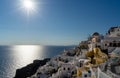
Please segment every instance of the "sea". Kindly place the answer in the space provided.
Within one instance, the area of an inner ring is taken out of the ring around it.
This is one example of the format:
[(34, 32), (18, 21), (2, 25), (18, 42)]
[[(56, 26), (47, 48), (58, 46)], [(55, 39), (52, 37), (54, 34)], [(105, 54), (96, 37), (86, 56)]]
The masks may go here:
[(15, 45), (13, 46), (0, 46), (0, 78), (13, 78), (15, 76), (16, 70), (17, 69), (19, 69), (33, 62), (33, 60), (39, 59), (40, 60), (44, 59), (45, 58), (51, 58), (63, 52), (65, 48), (66, 49), (74, 48), (74, 46), (49, 46), (33, 45)]

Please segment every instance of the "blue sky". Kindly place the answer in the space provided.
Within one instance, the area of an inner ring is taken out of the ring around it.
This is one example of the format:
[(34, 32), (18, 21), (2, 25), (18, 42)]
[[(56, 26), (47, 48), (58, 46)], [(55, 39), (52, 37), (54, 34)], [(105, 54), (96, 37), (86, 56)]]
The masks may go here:
[(4, 45), (23, 44), (32, 44), (51, 45), (78, 45), (81, 40), (85, 40), (89, 35), (96, 31), (102, 34), (105, 34), (110, 27), (120, 25), (120, 0), (33, 0), (36, 2), (40, 4), (37, 4), (37, 13), (30, 14), (28, 18), (23, 10), (18, 9), (23, 5), (19, 6), (18, 5), (20, 4), (20, 0), (0, 0), (0, 44)]

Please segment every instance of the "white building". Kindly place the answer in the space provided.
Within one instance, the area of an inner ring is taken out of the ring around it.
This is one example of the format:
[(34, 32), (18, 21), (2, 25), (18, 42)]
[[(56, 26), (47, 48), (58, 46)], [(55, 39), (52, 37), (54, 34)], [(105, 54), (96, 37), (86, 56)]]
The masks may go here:
[(116, 47), (120, 47), (120, 27), (111, 27), (108, 31), (106, 35), (104, 36), (103, 36), (96, 32), (92, 34), (94, 35), (91, 36), (91, 40), (89, 42), (88, 47), (89, 45), (89, 50), (93, 50), (93, 48), (96, 48), (94, 47), (99, 46), (102, 50), (106, 50), (106, 51), (110, 52), (116, 48)]
[(51, 78), (71, 78), (73, 74), (77, 73), (74, 71), (76, 71), (76, 67), (72, 64), (67, 63), (63, 63), (65, 64), (61, 64), (63, 65), (59, 68), (57, 73), (53, 74)]
[(110, 37), (120, 37), (120, 27), (111, 27), (108, 31), (107, 35)]
[(97, 32), (93, 33), (93, 34), (90, 39), (89, 42), (88, 46), (90, 51), (94, 49), (92, 48), (95, 48), (97, 46), (101, 47), (102, 46), (101, 42), (103, 38), (104, 37)]
[(116, 48), (116, 47), (120, 47), (120, 27), (112, 27), (107, 31), (109, 32), (105, 35), (102, 43), (103, 43), (103, 49), (108, 49), (108, 52), (110, 52)]

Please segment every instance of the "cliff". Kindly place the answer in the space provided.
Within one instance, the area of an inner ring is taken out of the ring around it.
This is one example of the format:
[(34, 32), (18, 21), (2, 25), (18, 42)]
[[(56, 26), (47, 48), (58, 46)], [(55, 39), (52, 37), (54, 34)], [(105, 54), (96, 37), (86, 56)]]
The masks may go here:
[(51, 58), (47, 58), (43, 60), (34, 60), (33, 63), (30, 64), (25, 67), (21, 68), (22, 69), (18, 69), (17, 68), (16, 73), (14, 78), (24, 78), (29, 77), (34, 74), (35, 74), (35, 73), (39, 67), (45, 65), (47, 61), (48, 62), (50, 59)]

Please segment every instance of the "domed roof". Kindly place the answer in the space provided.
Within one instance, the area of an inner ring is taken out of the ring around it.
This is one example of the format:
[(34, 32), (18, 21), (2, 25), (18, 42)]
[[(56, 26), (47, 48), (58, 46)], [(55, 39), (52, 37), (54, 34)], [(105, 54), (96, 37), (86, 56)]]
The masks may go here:
[(99, 36), (99, 34), (100, 33), (97, 32), (93, 33), (92, 37), (93, 36)]

